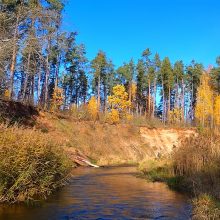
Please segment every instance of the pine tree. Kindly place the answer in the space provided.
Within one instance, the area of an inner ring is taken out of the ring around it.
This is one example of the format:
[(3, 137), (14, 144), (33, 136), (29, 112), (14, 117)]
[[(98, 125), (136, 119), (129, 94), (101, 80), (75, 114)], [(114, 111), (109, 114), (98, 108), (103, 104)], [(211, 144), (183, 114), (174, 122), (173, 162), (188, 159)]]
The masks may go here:
[(197, 89), (200, 84), (200, 78), (203, 72), (203, 68), (202, 64), (197, 63), (193, 60), (190, 65), (186, 68), (186, 70), (187, 76), (186, 74), (187, 80), (187, 90), (189, 94), (190, 98), (190, 102), (188, 103), (189, 107), (189, 108), (188, 116), (191, 123), (194, 119), (194, 113), (197, 96)]
[(168, 57), (165, 57), (161, 65), (160, 77), (160, 81), (162, 86), (162, 91), (163, 109), (163, 121), (164, 123), (167, 119), (169, 122), (169, 113), (171, 109), (171, 91), (174, 85), (174, 77), (172, 67), (170, 61)]
[(137, 66), (137, 93), (136, 97), (137, 101), (137, 109), (140, 113), (141, 115), (142, 113), (142, 109), (144, 109), (145, 103), (144, 95), (145, 91), (145, 86), (146, 88), (145, 84), (146, 84), (145, 72), (143, 60), (139, 60)]
[(151, 113), (151, 103), (152, 99), (151, 94), (151, 85), (153, 78), (152, 80), (153, 76), (153, 73), (154, 69), (153, 71), (151, 60), (150, 61), (151, 52), (149, 48), (148, 48), (143, 51), (142, 56), (144, 62), (145, 68), (145, 72), (147, 83), (148, 93), (146, 103), (146, 114), (147, 112), (150, 117)]
[[(184, 98), (185, 96), (185, 79), (184, 70), (184, 66), (182, 61), (177, 61), (176, 63), (175, 61), (174, 68), (173, 72), (174, 74), (175, 90), (174, 103), (174, 108), (182, 109), (182, 118), (184, 118), (185, 112), (184, 114), (185, 104)], [(180, 90), (181, 88), (181, 92)]]
[(100, 110), (101, 104), (101, 92), (103, 93), (103, 91), (101, 91), (102, 87), (102, 86), (105, 81), (106, 77), (106, 71), (108, 64), (105, 52), (99, 51), (97, 55), (91, 62), (91, 67), (93, 72), (94, 78), (93, 77), (94, 90), (97, 96), (98, 107)]
[(117, 71), (117, 73), (118, 73), (122, 84), (126, 86), (127, 88), (129, 99), (130, 103), (132, 100), (132, 85), (134, 77), (135, 71), (135, 67), (133, 59), (132, 58), (128, 64), (124, 63), (123, 66), (119, 67)]

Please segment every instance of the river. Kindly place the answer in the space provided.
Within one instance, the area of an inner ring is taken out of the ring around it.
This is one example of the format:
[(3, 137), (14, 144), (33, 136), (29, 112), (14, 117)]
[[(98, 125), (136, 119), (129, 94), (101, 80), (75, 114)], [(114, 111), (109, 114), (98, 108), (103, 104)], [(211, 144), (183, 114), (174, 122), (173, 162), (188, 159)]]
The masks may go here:
[(172, 219), (183, 220), (190, 219), (191, 207), (188, 199), (186, 196), (170, 190), (165, 184), (159, 183), (150, 183), (143, 179), (135, 177), (136, 171), (136, 167), (115, 167), (111, 168), (78, 168), (73, 171), (73, 176), (70, 181), (70, 184), (66, 186), (58, 192), (53, 195), (45, 202), (40, 205), (40, 206), (28, 207), (24, 205), (0, 206), (0, 220), (72, 220), (97, 219), (101, 220), (122, 219), (147, 219), (167, 220)]

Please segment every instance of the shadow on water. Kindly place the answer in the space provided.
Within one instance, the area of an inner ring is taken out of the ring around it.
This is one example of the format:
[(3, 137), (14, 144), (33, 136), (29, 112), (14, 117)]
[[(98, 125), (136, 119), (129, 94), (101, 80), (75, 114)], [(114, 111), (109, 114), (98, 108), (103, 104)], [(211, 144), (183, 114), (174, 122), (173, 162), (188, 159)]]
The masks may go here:
[(142, 179), (135, 177), (136, 171), (136, 167), (114, 167), (110, 168), (101, 168), (97, 169), (85, 168), (78, 168), (73, 171), (73, 176), (69, 185), (65, 187), (54, 195), (46, 202), (42, 203), (42, 205), (37, 207), (28, 207), (23, 205), (5, 206), (0, 206), (0, 220), (35, 220), (58, 219), (62, 220), (87, 219), (142, 219), (156, 219), (160, 220), (169, 219), (174, 219), (183, 220), (190, 219), (191, 207), (187, 197), (178, 193), (172, 191), (167, 188), (167, 186), (161, 183), (149, 183)]

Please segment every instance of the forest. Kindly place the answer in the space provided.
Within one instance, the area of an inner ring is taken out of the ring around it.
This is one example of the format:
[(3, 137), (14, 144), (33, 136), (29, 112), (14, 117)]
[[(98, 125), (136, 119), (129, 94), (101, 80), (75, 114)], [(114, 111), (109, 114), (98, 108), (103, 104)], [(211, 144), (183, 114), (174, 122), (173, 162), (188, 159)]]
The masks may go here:
[[(88, 59), (86, 45), (79, 43), (78, 30), (65, 31), (64, 14), (67, 2), (63, 0), (0, 0), (0, 203), (16, 203), (41, 201), (46, 199), (69, 181), (73, 168), (90, 164), (98, 169), (87, 180), (92, 182), (95, 192), (105, 177), (106, 172), (111, 171), (107, 175), (110, 179), (105, 184), (112, 186), (118, 178), (120, 184), (115, 187), (118, 193), (130, 187), (130, 178), (134, 181), (133, 190), (139, 196), (131, 196), (140, 207), (144, 203), (142, 190), (149, 186), (149, 181), (165, 183), (171, 188), (166, 191), (176, 203), (179, 194), (171, 194), (182, 192), (187, 194), (187, 201), (183, 199), (179, 207), (190, 208), (188, 215), (194, 219), (220, 219), (219, 173), (220, 169), (219, 131), (220, 127), (220, 55), (213, 60), (214, 66), (201, 63), (193, 59), (188, 63), (180, 59), (173, 60), (171, 56), (164, 56), (162, 52), (150, 48), (147, 39), (137, 58), (129, 52), (129, 59), (119, 65), (101, 48), (94, 53), (94, 57)], [(108, 167), (122, 165), (126, 171), (132, 165), (134, 169), (133, 173), (113, 173), (115, 167)], [(84, 182), (83, 170), (78, 178), (71, 182), (71, 187), (77, 187)], [(129, 196), (127, 201), (114, 208), (120, 212), (129, 200)], [(157, 196), (161, 194), (163, 187), (154, 189)], [(79, 215), (84, 215), (87, 208), (82, 206)], [(0, 220), (5, 213), (0, 204)], [(110, 196), (111, 192), (103, 188), (104, 193)], [(95, 205), (96, 195), (91, 202), (91, 207)], [(168, 203), (171, 215), (174, 208)], [(111, 202), (113, 197), (107, 197), (106, 201)], [(127, 190), (125, 195), (117, 199), (127, 198)], [(83, 184), (85, 191), (90, 188)], [(106, 165), (110, 170), (101, 168)], [(71, 206), (73, 201), (68, 201)], [(100, 201), (95, 208), (99, 207)]]
[[(216, 59), (216, 67), (209, 66), (208, 69), (194, 60), (189, 64), (185, 64), (180, 60), (172, 63), (168, 57), (161, 59), (159, 53), (154, 53), (148, 48), (141, 53), (139, 60), (135, 63), (131, 56), (131, 60), (116, 68), (113, 62), (104, 51), (99, 50), (93, 60), (87, 60), (85, 45), (77, 43), (77, 32), (62, 32), (62, 12), (64, 8), (64, 1), (57, 0), (39, 1), (35, 0), (21, 1), (6, 0), (1, 4), (0, 19), (0, 94), (2, 98), (21, 102), (30, 105), (37, 106), (42, 109), (51, 110), (56, 104), (61, 109), (70, 109), (72, 105), (78, 108), (87, 104), (91, 97), (96, 97), (99, 111), (106, 112), (111, 109), (111, 105), (108, 101), (108, 96), (112, 95), (114, 85), (123, 85), (128, 95), (130, 115), (146, 115), (152, 117), (159, 117), (162, 122), (177, 122), (193, 124), (196, 120), (196, 116), (203, 125), (207, 123), (211, 126), (219, 121), (218, 113), (219, 99), (218, 95), (220, 91), (220, 58)], [(205, 93), (198, 89), (204, 80), (208, 82), (208, 86), (213, 97), (208, 101), (205, 96), (207, 91), (204, 87)], [(201, 96), (199, 105), (196, 111), (197, 95)], [(213, 109), (202, 109), (211, 103)], [(205, 79), (201, 80), (204, 73), (208, 75)]]

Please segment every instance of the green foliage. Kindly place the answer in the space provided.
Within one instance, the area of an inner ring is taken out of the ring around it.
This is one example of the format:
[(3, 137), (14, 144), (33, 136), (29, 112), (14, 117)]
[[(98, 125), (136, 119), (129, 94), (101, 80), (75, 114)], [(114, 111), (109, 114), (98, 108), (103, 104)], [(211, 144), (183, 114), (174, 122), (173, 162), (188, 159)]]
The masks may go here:
[(216, 62), (218, 66), (211, 69), (210, 73), (211, 79), (211, 83), (214, 90), (217, 94), (220, 94), (220, 61), (219, 56), (216, 61)]
[(132, 58), (128, 64), (126, 63), (123, 64), (123, 66), (119, 67), (117, 71), (117, 72), (119, 75), (121, 79), (121, 83), (122, 81), (125, 85), (126, 84), (130, 83), (133, 80), (135, 72), (134, 60), (133, 62)]
[(170, 61), (168, 57), (165, 57), (163, 61), (162, 60), (161, 69), (160, 73), (161, 73), (160, 77), (160, 81), (163, 85), (163, 88), (165, 93), (165, 97), (168, 97), (169, 95), (169, 89), (171, 89), (173, 87), (174, 83), (174, 77), (172, 67)]
[(174, 176), (171, 167), (172, 169), (172, 167), (168, 160), (167, 161), (162, 159), (149, 159), (145, 161), (144, 161), (139, 165), (139, 169), (149, 180), (154, 181), (165, 181), (169, 178)]
[(144, 94), (146, 88), (146, 84), (145, 71), (144, 62), (141, 60), (139, 60), (137, 66), (137, 102), (140, 106), (144, 106), (145, 105)]
[(191, 98), (191, 103), (190, 103), (193, 109), (190, 110), (194, 111), (193, 110), (195, 106), (197, 93), (197, 89), (200, 83), (200, 78), (203, 72), (203, 65), (199, 63), (197, 63), (193, 60), (189, 66), (188, 66), (186, 70), (187, 76), (187, 88), (189, 89)]

